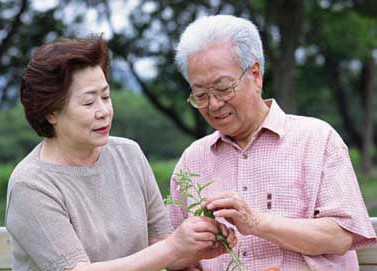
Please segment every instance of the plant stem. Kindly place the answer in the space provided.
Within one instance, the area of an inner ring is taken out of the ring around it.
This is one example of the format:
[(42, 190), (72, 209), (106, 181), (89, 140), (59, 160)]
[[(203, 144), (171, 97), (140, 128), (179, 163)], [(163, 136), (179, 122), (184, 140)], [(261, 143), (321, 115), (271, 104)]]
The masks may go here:
[(217, 240), (221, 241), (223, 245), (227, 251), (227, 253), (231, 256), (232, 260), (237, 266), (240, 270), (243, 270), (243, 266), (242, 263), (229, 245), (224, 236), (220, 233), (216, 234)]

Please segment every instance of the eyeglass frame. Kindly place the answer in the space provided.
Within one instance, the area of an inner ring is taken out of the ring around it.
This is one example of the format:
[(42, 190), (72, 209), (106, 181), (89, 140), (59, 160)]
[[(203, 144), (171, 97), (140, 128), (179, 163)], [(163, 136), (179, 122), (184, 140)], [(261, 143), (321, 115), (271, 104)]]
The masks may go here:
[(192, 106), (195, 108), (199, 109), (200, 108), (204, 108), (208, 106), (209, 105), (210, 97), (211, 93), (217, 100), (224, 101), (228, 101), (234, 98), (236, 93), (236, 88), (239, 84), (249, 68), (245, 68), (242, 73), (238, 80), (233, 83), (232, 85), (227, 88), (226, 89), (226, 90), (231, 89), (234, 94), (231, 98), (224, 100), (223, 98), (216, 96), (213, 92), (216, 88), (213, 87), (207, 88), (208, 90), (206, 94), (207, 96), (207, 102), (205, 106), (203, 106), (199, 107), (196, 103), (194, 99), (193, 92), (192, 90), (186, 101)]

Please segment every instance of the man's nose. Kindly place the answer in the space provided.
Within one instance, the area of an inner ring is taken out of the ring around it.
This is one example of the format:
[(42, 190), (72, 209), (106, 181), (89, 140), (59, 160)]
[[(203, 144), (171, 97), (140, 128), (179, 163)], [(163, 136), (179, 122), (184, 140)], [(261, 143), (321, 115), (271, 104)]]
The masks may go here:
[(210, 110), (213, 111), (217, 110), (224, 105), (224, 101), (223, 101), (215, 96), (213, 92), (212, 91), (208, 93), (208, 105)]

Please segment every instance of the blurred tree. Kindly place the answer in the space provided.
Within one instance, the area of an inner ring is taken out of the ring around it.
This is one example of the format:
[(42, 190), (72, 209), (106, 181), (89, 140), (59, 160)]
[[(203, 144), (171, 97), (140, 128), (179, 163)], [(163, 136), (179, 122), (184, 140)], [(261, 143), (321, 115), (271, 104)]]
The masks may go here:
[(37, 11), (31, 8), (31, 1), (25, 0), (2, 0), (0, 3), (0, 73), (0, 109), (8, 108), (15, 104), (18, 96), (18, 89), (17, 89), (22, 72), (27, 63), (31, 53), (35, 47), (62, 35), (67, 27), (62, 21), (56, 13), (58, 8), (53, 8), (44, 12)]
[(316, 23), (314, 27), (307, 36), (307, 41), (308, 45), (317, 49), (317, 58), (311, 60), (318, 61), (319, 55), (322, 59), (323, 67), (325, 73), (324, 84), (330, 87), (330, 91), (334, 96), (337, 107), (341, 117), (343, 126), (348, 136), (348, 143), (362, 150), (363, 156), (363, 168), (366, 175), (370, 173), (373, 145), (373, 128), (376, 120), (373, 116), (373, 91), (376, 87), (374, 82), (375, 72), (373, 74), (375, 59), (371, 56), (377, 47), (377, 23), (376, 19), (359, 11), (361, 6), (356, 9), (346, 3), (339, 1), (333, 1), (333, 3), (325, 8), (314, 10)]
[[(31, 8), (30, 1), (22, 0), (15, 1), (0, 0), (0, 7), (0, 41), (0, 69), (1, 73), (0, 86), (0, 108), (12, 103), (17, 95), (13, 88), (16, 84), (27, 58), (34, 47), (57, 36), (75, 34), (79, 23), (86, 24), (85, 15), (88, 10), (96, 10), (99, 21), (107, 21), (110, 30), (109, 43), (114, 59), (126, 62), (131, 73), (138, 83), (142, 92), (154, 106), (172, 120), (175, 125), (185, 133), (195, 138), (199, 138), (211, 131), (196, 109), (191, 108), (185, 101), (190, 92), (189, 86), (174, 66), (174, 50), (180, 35), (188, 24), (203, 14), (231, 14), (253, 19), (261, 32), (267, 59), (264, 85), (264, 97), (275, 97), (286, 112), (317, 116), (325, 119), (332, 123), (350, 145), (363, 149), (366, 173), (371, 163), (371, 152), (377, 141), (377, 134), (372, 132), (376, 124), (376, 117), (373, 111), (376, 99), (373, 95), (376, 86), (374, 69), (377, 44), (377, 2), (373, 0), (280, 0), (272, 1), (258, 0), (248, 1), (234, 0), (212, 1), (198, 0), (193, 1), (173, 0), (139, 0), (128, 19), (129, 24), (120, 30), (114, 25), (112, 1), (103, 0), (60, 0), (57, 6), (42, 12)], [(142, 74), (137, 72), (136, 63), (146, 59), (155, 64), (151, 68), (154, 75), (146, 79)], [(66, 20), (64, 10), (71, 6), (70, 21)]]

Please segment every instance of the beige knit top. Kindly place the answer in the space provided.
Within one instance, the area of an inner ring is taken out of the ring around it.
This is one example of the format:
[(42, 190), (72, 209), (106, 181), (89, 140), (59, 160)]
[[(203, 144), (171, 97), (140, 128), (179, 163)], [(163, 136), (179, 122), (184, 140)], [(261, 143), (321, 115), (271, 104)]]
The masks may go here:
[(110, 137), (108, 144), (102, 148), (100, 157), (93, 167), (67, 167), (48, 163), (39, 159), (41, 143), (16, 167), (12, 174), (8, 188), (8, 202), (6, 218), (6, 226), (11, 235), (13, 269), (17, 271), (30, 270), (61, 270), (74, 267), (78, 261), (88, 261), (93, 262), (110, 260), (130, 255), (148, 246), (148, 239), (152, 236), (163, 236), (169, 233), (171, 229), (158, 187), (149, 164), (138, 145), (129, 139)]

